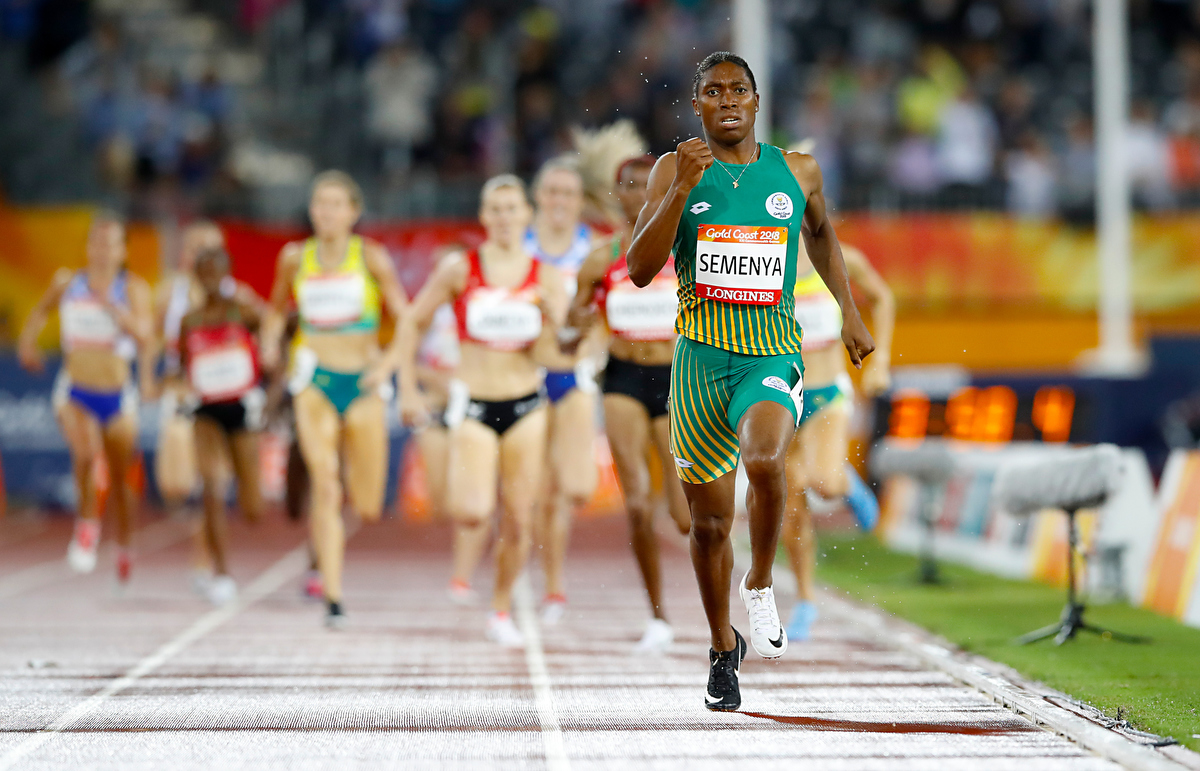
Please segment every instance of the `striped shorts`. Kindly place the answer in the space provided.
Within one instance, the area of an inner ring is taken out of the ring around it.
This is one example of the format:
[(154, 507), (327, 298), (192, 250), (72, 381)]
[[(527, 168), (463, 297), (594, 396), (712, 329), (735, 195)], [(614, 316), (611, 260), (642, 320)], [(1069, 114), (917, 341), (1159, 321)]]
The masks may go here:
[(670, 440), (679, 478), (685, 482), (696, 484), (711, 482), (736, 469), (739, 456), (737, 425), (750, 405), (763, 401), (774, 401), (788, 408), (796, 425), (803, 411), (803, 363), (800, 353), (765, 356), (738, 354), (680, 336), (676, 345), (671, 373), (670, 400)]

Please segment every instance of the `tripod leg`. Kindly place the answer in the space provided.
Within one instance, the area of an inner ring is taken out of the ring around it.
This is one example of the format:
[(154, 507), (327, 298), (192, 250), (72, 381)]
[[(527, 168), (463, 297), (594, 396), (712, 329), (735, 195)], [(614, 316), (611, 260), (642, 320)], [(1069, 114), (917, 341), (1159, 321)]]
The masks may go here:
[(1056, 623), (1033, 631), (1019, 637), (1013, 643), (1019, 645), (1024, 645), (1028, 644), (1059, 635), (1061, 631), (1065, 628), (1063, 622), (1056, 622)]
[(1103, 637), (1107, 637), (1122, 642), (1134, 644), (1147, 644), (1152, 642), (1152, 638), (1146, 636), (1132, 635), (1084, 623), (1080, 623), (1078, 629)]

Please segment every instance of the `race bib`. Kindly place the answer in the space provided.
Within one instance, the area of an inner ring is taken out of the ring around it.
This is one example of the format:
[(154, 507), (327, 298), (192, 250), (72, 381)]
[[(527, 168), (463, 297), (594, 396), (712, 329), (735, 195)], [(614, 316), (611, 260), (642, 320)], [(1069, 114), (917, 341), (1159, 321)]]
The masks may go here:
[(189, 372), (192, 385), (197, 394), (205, 401), (219, 401), (236, 398), (254, 386), (256, 382), (256, 373), (253, 358), (250, 351), (243, 346), (215, 348), (199, 352), (192, 356)]
[(803, 331), (803, 345), (805, 349), (822, 347), (840, 339), (842, 322), (841, 312), (836, 300), (826, 294), (810, 297), (795, 297), (795, 317)]
[(60, 321), (63, 337), (69, 347), (113, 347), (121, 333), (115, 320), (104, 306), (93, 301), (80, 299), (67, 302), (63, 307), (60, 316)]
[(610, 329), (616, 334), (627, 339), (647, 341), (654, 340), (670, 340), (674, 335), (674, 327), (678, 311), (678, 301), (676, 293), (669, 285), (652, 286), (645, 289), (637, 290), (626, 290), (616, 289), (610, 292), (606, 300), (607, 316)]
[(514, 298), (507, 290), (496, 290), (478, 289), (473, 295), (467, 306), (466, 318), (468, 335), (473, 339), (501, 350), (519, 350), (529, 346), (538, 338), (542, 330), (542, 311), (535, 303)]
[(316, 276), (308, 278), (302, 283), (297, 300), (301, 317), (312, 327), (338, 327), (355, 322), (362, 316), (366, 290), (365, 280), (361, 273), (329, 276)]
[(701, 225), (698, 229), (695, 288), (698, 298), (741, 304), (774, 305), (780, 303), (786, 266), (788, 228), (714, 225)]

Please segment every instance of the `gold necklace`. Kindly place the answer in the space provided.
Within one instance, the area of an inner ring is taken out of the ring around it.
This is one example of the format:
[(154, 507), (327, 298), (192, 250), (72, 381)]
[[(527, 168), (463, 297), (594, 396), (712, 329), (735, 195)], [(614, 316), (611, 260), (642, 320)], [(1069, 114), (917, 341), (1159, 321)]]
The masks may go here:
[(757, 158), (762, 147), (760, 145), (756, 147), (756, 151), (754, 156), (744, 167), (739, 175), (735, 178), (723, 162), (716, 159), (714, 154), (713, 160), (717, 162), (733, 181), (732, 185), (735, 190), (739, 187), (739, 181), (751, 164), (753, 164)]

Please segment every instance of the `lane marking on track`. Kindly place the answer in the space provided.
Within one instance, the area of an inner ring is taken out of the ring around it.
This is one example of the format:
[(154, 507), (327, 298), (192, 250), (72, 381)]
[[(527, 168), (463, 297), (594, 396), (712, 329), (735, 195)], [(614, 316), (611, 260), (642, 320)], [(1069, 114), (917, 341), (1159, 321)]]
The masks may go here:
[(561, 729), (554, 706), (553, 696), (536, 614), (536, 608), (527, 577), (523, 573), (514, 586), (513, 599), (521, 631), (525, 639), (525, 656), (540, 724), (547, 769), (551, 771), (568, 771), (571, 767), (565, 748)]
[[(0, 600), (8, 599), (29, 591), (88, 574), (75, 573), (67, 564), (64, 545), (64, 556), (32, 565), (0, 578)], [(134, 533), (133, 547), (135, 554), (146, 555), (174, 545), (188, 537), (188, 528), (182, 523), (172, 520), (157, 522)], [(116, 553), (110, 541), (101, 546), (99, 564), (109, 565), (111, 556)]]
[(56, 735), (98, 709), (104, 702), (127, 688), (168, 661), (190, 645), (226, 623), (247, 607), (266, 597), (297, 576), (308, 566), (308, 551), (306, 543), (293, 549), (265, 570), (241, 593), (236, 601), (223, 607), (216, 608), (202, 616), (175, 637), (144, 658), (122, 676), (68, 711), (52, 723), (0, 757), (0, 771), (7, 771), (17, 763), (42, 747)]

